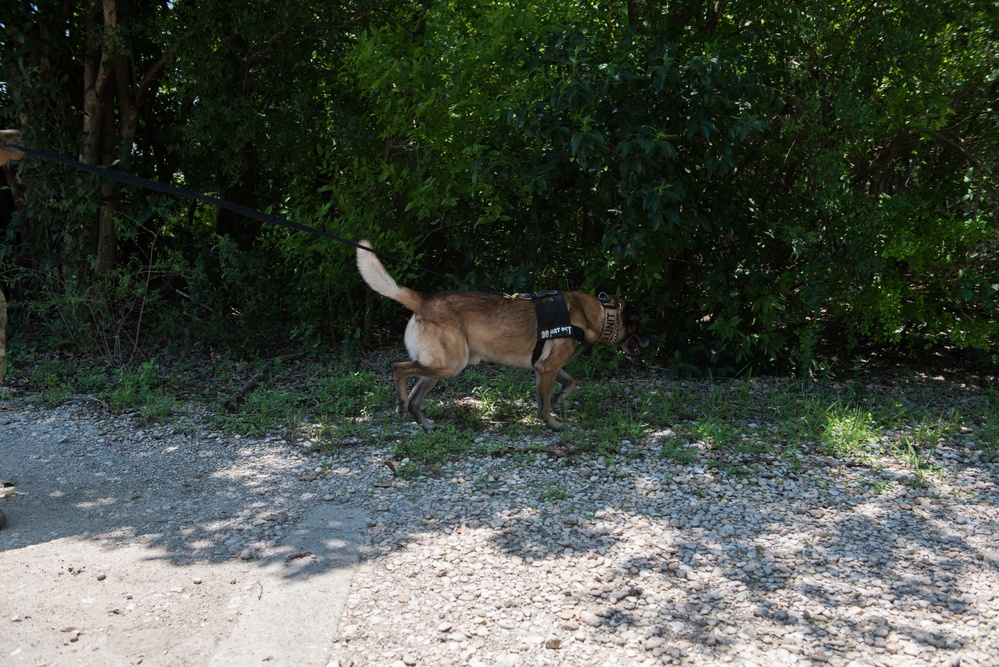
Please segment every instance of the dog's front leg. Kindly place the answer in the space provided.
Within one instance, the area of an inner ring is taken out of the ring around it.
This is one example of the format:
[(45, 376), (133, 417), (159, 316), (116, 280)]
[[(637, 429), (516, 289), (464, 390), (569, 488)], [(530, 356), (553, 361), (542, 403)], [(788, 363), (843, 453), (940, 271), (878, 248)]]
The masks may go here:
[(576, 386), (576, 381), (562, 369), (559, 369), (556, 379), (561, 384), (561, 390), (553, 399), (551, 404), (553, 409), (557, 409), (574, 390)]
[(540, 371), (535, 368), (537, 396), (539, 405), (537, 416), (543, 420), (552, 428), (556, 430), (561, 430), (561, 423), (551, 414), (551, 394), (560, 369), (554, 369), (548, 370), (544, 369)]

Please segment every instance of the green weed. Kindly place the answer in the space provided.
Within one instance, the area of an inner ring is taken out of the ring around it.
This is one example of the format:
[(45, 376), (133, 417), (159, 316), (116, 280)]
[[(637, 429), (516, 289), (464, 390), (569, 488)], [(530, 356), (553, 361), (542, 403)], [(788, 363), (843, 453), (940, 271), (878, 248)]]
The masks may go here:
[(877, 496), (893, 489), (895, 485), (895, 482), (884, 480), (872, 480), (862, 479), (859, 483), (864, 486), (870, 488)]
[(540, 491), (539, 496), (540, 500), (547, 502), (554, 502), (567, 500), (570, 497), (568, 491), (562, 486), (554, 482), (550, 482), (545, 485), (545, 488)]
[(296, 413), (300, 411), (298, 394), (291, 391), (257, 387), (246, 395), (240, 412), (236, 414), (220, 413), (215, 419), (218, 427), (224, 430), (249, 435), (260, 435), (272, 430), (288, 426)]
[(705, 443), (710, 449), (728, 449), (732, 446), (736, 439), (737, 434), (735, 428), (732, 424), (709, 418), (699, 423), (694, 425), (692, 431), (694, 436)]
[(664, 441), (660, 448), (660, 455), (681, 464), (690, 464), (697, 460), (699, 452), (697, 448), (683, 443), (678, 439), (674, 437)]
[(50, 406), (56, 406), (66, 402), (70, 397), (74, 389), (70, 366), (66, 363), (54, 360), (43, 360), (36, 365), (28, 375), (29, 387), (39, 392), (41, 401)]
[(138, 410), (145, 419), (152, 421), (162, 420), (169, 415), (175, 403), (175, 398), (165, 393), (163, 383), (159, 376), (159, 365), (152, 359), (140, 365), (137, 370), (131, 371), (125, 368), (118, 369), (114, 376), (114, 387), (110, 394), (109, 405), (113, 412), (120, 413), (130, 410)]
[(854, 407), (845, 407), (839, 404), (835, 404), (828, 409), (824, 426), (818, 438), (820, 449), (826, 453), (839, 457), (846, 456), (862, 456), (868, 452), (869, 445), (876, 440), (877, 436), (873, 429), (873, 419), (870, 413)]
[(371, 416), (378, 408), (389, 404), (393, 395), (393, 389), (390, 384), (377, 381), (373, 371), (353, 371), (339, 367), (328, 374), (317, 378), (310, 379), (309, 384), (311, 389), (309, 398), (315, 412), (331, 418), (340, 418), (348, 416)]
[(475, 437), (475, 432), (469, 429), (460, 429), (448, 424), (438, 424), (434, 430), (428, 433), (421, 432), (401, 437), (393, 448), (393, 456), (397, 459), (403, 459), (407, 458), (418, 464), (433, 467), (438, 467), (450, 461), (459, 459), (470, 450)]
[(999, 392), (991, 391), (984, 399), (977, 415), (978, 426), (973, 431), (977, 448), (981, 451), (981, 461), (986, 462), (999, 462)]

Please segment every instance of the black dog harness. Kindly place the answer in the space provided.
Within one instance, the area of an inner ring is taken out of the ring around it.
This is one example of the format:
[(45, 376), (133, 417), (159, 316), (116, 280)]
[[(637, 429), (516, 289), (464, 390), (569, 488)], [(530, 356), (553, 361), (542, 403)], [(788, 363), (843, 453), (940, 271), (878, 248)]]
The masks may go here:
[(540, 357), (545, 343), (549, 340), (560, 338), (573, 338), (582, 342), (585, 336), (583, 329), (572, 324), (564, 296), (560, 291), (552, 290), (532, 293), (530, 297), (535, 308), (537, 322), (537, 342), (534, 349), (531, 362), (533, 366)]

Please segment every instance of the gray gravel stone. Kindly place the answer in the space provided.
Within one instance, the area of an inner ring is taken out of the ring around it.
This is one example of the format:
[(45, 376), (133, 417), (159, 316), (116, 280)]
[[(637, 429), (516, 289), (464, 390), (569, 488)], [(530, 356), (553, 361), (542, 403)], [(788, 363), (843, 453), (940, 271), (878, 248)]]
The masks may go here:
[[(56, 452), (131, 485), (115, 506), (88, 505), (95, 535), (106, 541), (142, 541), (177, 560), (266, 559), (282, 553), (308, 503), (338, 503), (363, 509), (368, 517), (366, 546), (333, 649), (336, 665), (720, 665), (999, 665), (999, 466), (972, 455), (962, 434), (943, 440), (934, 455), (938, 467), (916, 485), (903, 461), (876, 450), (863, 466), (798, 449), (758, 456), (756, 472), (744, 477), (728, 476), (701, 454), (683, 464), (661, 455), (661, 435), (628, 442), (616, 457), (485, 453), (566, 437), (545, 435), (520, 442), (501, 431), (480, 435), (480, 451), (416, 479), (396, 478), (385, 464), (392, 454), (383, 434), (331, 455), (311, 453), (308, 438), (293, 444), (279, 437), (241, 438), (213, 433), (195, 413), (186, 425), (141, 426), (113, 417), (99, 439), (78, 439), (71, 407), (53, 411), (29, 409), (4, 418), (31, 420), (41, 440), (65, 432), (65, 443), (31, 461), (44, 476)], [(129, 479), (129, 459), (154, 450), (177, 462), (152, 479)], [(421, 437), (411, 426), (394, 424), (371, 427), (396, 429), (397, 437)], [(757, 417), (742, 429), (748, 433), (768, 428), (764, 418)], [(207, 501), (185, 504), (192, 484)], [(17, 531), (7, 527), (4, 544), (17, 547)], [(137, 535), (129, 527), (140, 521), (148, 529)]]

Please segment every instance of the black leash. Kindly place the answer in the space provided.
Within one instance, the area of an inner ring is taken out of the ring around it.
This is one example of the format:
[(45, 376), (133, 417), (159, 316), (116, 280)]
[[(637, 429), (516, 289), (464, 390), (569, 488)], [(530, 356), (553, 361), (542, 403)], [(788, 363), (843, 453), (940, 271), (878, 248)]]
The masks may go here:
[(315, 228), (212, 196), (188, 189), (154, 181), (127, 173), (87, 164), (77, 161), (23, 146), (17, 143), (5, 142), (3, 147), (19, 151), (37, 158), (88, 172), (120, 183), (184, 198), (192, 198), (233, 212), (250, 219), (326, 238), (357, 249), (361, 249), (380, 257), (441, 278), (456, 282), (474, 291), (484, 291), (469, 283), (454, 276), (431, 270), (390, 254), (363, 246), (356, 242), (336, 235), (321, 229)]

